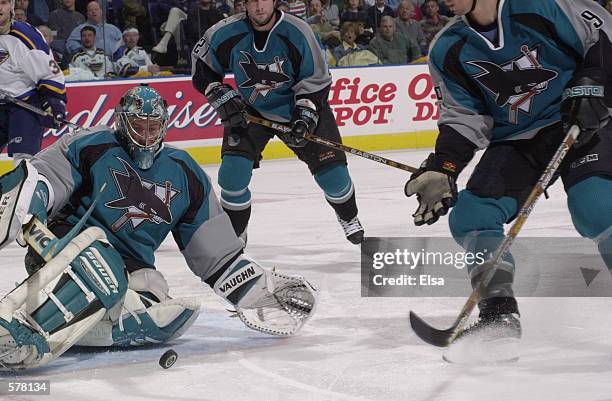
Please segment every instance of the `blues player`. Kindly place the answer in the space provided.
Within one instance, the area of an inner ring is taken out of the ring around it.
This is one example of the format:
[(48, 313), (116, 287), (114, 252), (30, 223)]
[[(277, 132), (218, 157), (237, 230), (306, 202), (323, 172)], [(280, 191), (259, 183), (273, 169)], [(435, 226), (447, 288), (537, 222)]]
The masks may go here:
[(21, 159), (27, 159), (40, 150), (43, 132), (43, 127), (57, 128), (60, 120), (65, 117), (66, 107), (66, 93), (63, 74), (42, 35), (30, 24), (14, 21), (14, 0), (0, 0), (0, 89), (8, 94), (49, 112), (52, 117), (42, 117), (30, 111), (15, 105), (3, 99), (0, 92), (0, 147), (8, 146), (8, 156), (12, 157), (16, 166)]
[[(315, 291), (305, 280), (265, 269), (243, 254), (243, 244), (235, 234), (229, 219), (220, 206), (207, 175), (187, 153), (163, 144), (169, 118), (165, 101), (151, 87), (141, 86), (127, 90), (116, 109), (116, 130), (103, 127), (62, 136), (60, 140), (1, 178), (0, 247), (15, 238), (25, 224), (32, 220), (22, 238), (33, 237), (45, 247), (34, 254), (35, 246), (29, 250), (26, 264), (31, 276), (0, 302), (0, 370), (32, 368), (51, 361), (75, 343), (90, 346), (126, 346), (165, 342), (182, 335), (198, 315), (199, 301), (194, 298), (171, 298), (165, 278), (155, 267), (154, 251), (171, 232), (190, 269), (237, 309), (237, 314), (248, 327), (270, 334), (290, 335), (299, 330), (314, 310)], [(69, 244), (44, 265), (41, 258), (57, 241), (43, 235), (38, 222), (49, 219), (49, 230)], [(84, 217), (85, 229), (73, 239), (70, 231)], [(92, 213), (87, 219), (86, 211), (93, 206)]]
[[(446, 4), (457, 16), (437, 37), (431, 48), (429, 66), (442, 109), (435, 150), (406, 184), (406, 196), (417, 195), (419, 206), (414, 216), (415, 225), (433, 224), (453, 206), (449, 219), (450, 229), (455, 240), (471, 252), (494, 251), (504, 236), (503, 225), (513, 220), (557, 148), (570, 125), (579, 125), (581, 134), (559, 170), (568, 198), (568, 208), (577, 231), (596, 242), (608, 268), (612, 268), (612, 128), (608, 124), (612, 93), (610, 86), (612, 18), (600, 5), (591, 0), (444, 0)], [(476, 333), (491, 325), (507, 329), (507, 336), (520, 337), (518, 309), (512, 288), (514, 265), (512, 254), (507, 254), (480, 304), (480, 319), (465, 335)], [(486, 149), (465, 188), (457, 194), (456, 179), (478, 149)], [(469, 274), (473, 284), (477, 282), (486, 265), (470, 266)]]
[[(245, 234), (251, 211), (251, 196), (249, 185), (253, 168), (258, 168), (264, 148), (276, 132), (253, 124), (246, 126), (244, 113), (252, 113), (274, 121), (289, 122), (292, 128), (291, 134), (279, 136), (309, 168), (325, 197), (334, 210), (348, 240), (355, 244), (362, 243), (364, 232), (358, 218), (354, 187), (347, 168), (345, 154), (305, 140), (304, 133), (310, 133), (339, 142), (341, 138), (332, 112), (327, 100), (331, 78), (321, 45), (308, 25), (297, 17), (275, 10), (275, 0), (251, 0), (246, 3), (247, 12), (229, 17), (210, 28), (194, 48), (192, 55), (193, 65), (193, 84), (209, 101), (225, 124), (225, 129), (222, 147), (222, 162), (219, 172), (218, 181), (221, 188), (221, 202), (238, 234)], [(237, 89), (221, 82), (228, 71), (234, 73)]]

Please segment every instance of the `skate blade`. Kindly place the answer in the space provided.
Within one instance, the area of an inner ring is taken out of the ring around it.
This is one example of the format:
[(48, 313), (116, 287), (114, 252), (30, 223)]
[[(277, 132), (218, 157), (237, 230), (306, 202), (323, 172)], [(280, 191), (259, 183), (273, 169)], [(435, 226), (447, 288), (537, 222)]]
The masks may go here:
[(519, 350), (520, 339), (516, 338), (511, 338), (489, 339), (484, 340), (479, 338), (465, 338), (450, 345), (443, 356), (443, 360), (450, 363), (468, 365), (489, 365), (515, 363), (520, 359)]

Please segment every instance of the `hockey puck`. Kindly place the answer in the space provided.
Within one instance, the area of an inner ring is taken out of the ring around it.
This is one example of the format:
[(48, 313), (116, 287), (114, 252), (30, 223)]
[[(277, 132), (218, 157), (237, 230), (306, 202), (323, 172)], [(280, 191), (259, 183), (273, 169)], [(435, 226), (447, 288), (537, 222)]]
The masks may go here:
[(167, 351), (160, 357), (159, 364), (162, 368), (167, 369), (174, 365), (174, 364), (178, 358), (178, 355), (174, 350), (170, 349)]

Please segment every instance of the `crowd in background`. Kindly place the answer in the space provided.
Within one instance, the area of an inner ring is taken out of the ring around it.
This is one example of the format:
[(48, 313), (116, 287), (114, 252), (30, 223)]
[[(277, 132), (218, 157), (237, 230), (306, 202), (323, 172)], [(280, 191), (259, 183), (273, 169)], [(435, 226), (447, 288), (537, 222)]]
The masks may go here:
[[(245, 12), (245, 0), (15, 0), (15, 18), (37, 27), (45, 37), (57, 61), (66, 72), (68, 81), (190, 73), (190, 54), (193, 47), (208, 28), (229, 15)], [(322, 41), (330, 65), (342, 67), (388, 64), (405, 64), (425, 60), (430, 42), (452, 17), (442, 0), (277, 0), (277, 7), (306, 21)], [(612, 13), (612, 0), (596, 0), (605, 7)]]

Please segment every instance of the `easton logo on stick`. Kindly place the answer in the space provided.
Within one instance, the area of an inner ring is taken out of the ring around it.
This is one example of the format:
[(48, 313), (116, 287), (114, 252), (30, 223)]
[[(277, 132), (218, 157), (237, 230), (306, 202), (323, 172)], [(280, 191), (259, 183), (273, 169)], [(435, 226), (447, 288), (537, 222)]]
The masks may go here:
[(123, 159), (117, 158), (122, 164), (126, 171), (110, 169), (118, 191), (121, 198), (106, 203), (105, 206), (115, 209), (123, 209), (124, 213), (112, 226), (112, 231), (117, 232), (129, 221), (133, 229), (137, 228), (146, 221), (152, 222), (156, 224), (164, 223), (169, 224), (172, 222), (172, 214), (170, 208), (171, 201), (181, 192), (173, 188), (171, 181), (166, 181), (163, 185), (141, 178), (137, 172)]

